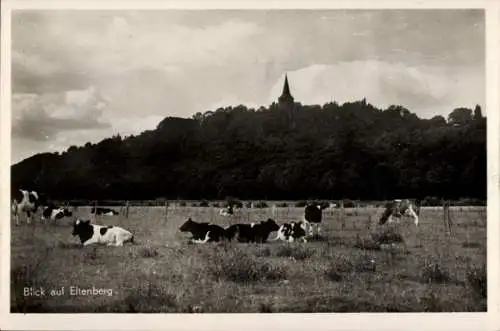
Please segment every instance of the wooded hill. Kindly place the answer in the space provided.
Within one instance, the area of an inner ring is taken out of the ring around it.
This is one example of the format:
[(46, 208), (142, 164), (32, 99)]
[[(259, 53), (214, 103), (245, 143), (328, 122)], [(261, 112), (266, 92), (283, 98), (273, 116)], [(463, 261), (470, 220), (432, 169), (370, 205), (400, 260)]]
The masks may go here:
[(430, 119), (422, 119), (401, 106), (392, 106), (385, 110), (379, 109), (363, 101), (340, 104), (334, 103), (306, 106), (297, 104), (291, 109), (280, 109), (275, 103), (268, 108), (248, 109), (244, 106), (220, 108), (213, 112), (197, 113), (191, 119), (168, 117), (159, 123), (156, 128), (136, 136), (107, 138), (96, 144), (87, 143), (81, 147), (71, 146), (66, 152), (38, 154), (12, 166), (12, 188), (33, 188), (53, 199), (123, 199), (127, 200), (164, 198), (169, 199), (224, 199), (227, 195), (245, 199), (371, 199), (378, 200), (402, 197), (421, 198), (432, 196), (448, 199), (471, 198), (486, 199), (486, 119), (477, 105), (474, 110), (463, 108), (452, 110), (447, 119), (438, 115)]

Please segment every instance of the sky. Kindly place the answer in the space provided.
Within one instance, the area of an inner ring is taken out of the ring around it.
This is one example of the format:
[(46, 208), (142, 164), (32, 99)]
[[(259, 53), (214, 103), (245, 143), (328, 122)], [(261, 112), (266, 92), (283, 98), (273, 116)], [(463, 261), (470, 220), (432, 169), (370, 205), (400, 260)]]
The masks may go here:
[(190, 117), (194, 114), (227, 106), (243, 104), (252, 107), (267, 106), (277, 99), (281, 92), (285, 72), (289, 79), (291, 92), (296, 101), (306, 104), (322, 104), (332, 101), (340, 103), (366, 98), (369, 103), (382, 108), (395, 104), (404, 106), (422, 118), (430, 118), (436, 115), (447, 116), (454, 108), (481, 105), (485, 114), (485, 35), (484, 12), (479, 10), (192, 10), (133, 11), (74, 10), (20, 10), (12, 12), (12, 164), (41, 152), (63, 151), (73, 145), (79, 146), (118, 134), (126, 136), (153, 129), (166, 116)]

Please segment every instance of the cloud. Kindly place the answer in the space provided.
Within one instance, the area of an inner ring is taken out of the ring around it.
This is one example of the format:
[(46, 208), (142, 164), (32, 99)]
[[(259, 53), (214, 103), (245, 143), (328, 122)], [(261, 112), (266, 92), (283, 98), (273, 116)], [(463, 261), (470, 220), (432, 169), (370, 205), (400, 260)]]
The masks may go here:
[(40, 95), (34, 94), (14, 94), (12, 98), (12, 107), (13, 111), (12, 124), (12, 134), (16, 138), (38, 141), (51, 140), (59, 134), (66, 131), (79, 130), (96, 130), (109, 128), (110, 124), (100, 120), (103, 110), (106, 106), (106, 102), (97, 92), (94, 87), (90, 87), (86, 90), (69, 91), (61, 93), (48, 93)]
[[(383, 108), (395, 104), (404, 106), (421, 117), (431, 117), (437, 115), (448, 115), (454, 108), (464, 106), (473, 108), (477, 104), (484, 105), (485, 97), (484, 74), (473, 68), (462, 68), (449, 72), (444, 68), (424, 65), (416, 66), (411, 66), (401, 63), (392, 63), (372, 60), (346, 62), (330, 65), (315, 65), (289, 72), (288, 75), (292, 94), (297, 101), (303, 104), (324, 104), (331, 101), (336, 101), (340, 103), (365, 99), (374, 105)], [(276, 101), (281, 92), (284, 75), (274, 83), (268, 98), (268, 102)]]

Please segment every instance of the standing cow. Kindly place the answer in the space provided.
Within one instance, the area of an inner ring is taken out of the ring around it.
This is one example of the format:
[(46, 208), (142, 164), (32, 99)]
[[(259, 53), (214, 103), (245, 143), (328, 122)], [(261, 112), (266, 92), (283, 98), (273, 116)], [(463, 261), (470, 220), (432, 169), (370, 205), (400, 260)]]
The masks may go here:
[(26, 220), (27, 224), (31, 224), (31, 215), (37, 212), (40, 203), (39, 194), (35, 191), (31, 191), (20, 189), (19, 192), (15, 192), (13, 195), (12, 206), (12, 214), (15, 218), (16, 226), (20, 224), (19, 221), (19, 213), (24, 213), (26, 216)]
[(390, 223), (393, 222), (393, 218), (397, 218), (398, 223), (402, 216), (411, 217), (413, 220), (415, 225), (418, 226), (419, 221), (419, 217), (420, 207), (416, 202), (412, 202), (408, 199), (395, 199), (387, 203), (386, 204), (385, 209), (379, 220), (379, 224), (382, 225), (388, 222)]
[(316, 228), (316, 235), (319, 236), (320, 234), (320, 224), (322, 220), (322, 212), (324, 207), (320, 204), (308, 204), (305, 208), (304, 213), (304, 217), (303, 221), (308, 229), (309, 235), (310, 237), (314, 236), (314, 228)]

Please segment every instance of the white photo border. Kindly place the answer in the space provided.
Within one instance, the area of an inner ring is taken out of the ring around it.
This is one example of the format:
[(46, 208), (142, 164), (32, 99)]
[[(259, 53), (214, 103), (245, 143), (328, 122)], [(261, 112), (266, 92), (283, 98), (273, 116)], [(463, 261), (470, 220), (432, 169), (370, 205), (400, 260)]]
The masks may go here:
[[(1, 87), (0, 174), (0, 216), (2, 220), (0, 227), (1, 258), (0, 273), (0, 329), (17, 330), (225, 330), (307, 330), (500, 330), (499, 276), (500, 249), (499, 230), (500, 175), (499, 133), (500, 125), (499, 117), (500, 37), (500, 0), (435, 0), (419, 1), (399, 0), (315, 1), (249, 1), (245, 0), (221, 1), (154, 1), (78, 0), (60, 1), (38, 0), (5, 0), (1, 4)], [(11, 135), (11, 11), (15, 9), (73, 9), (77, 10), (134, 9), (397, 9), (463, 9), (476, 8), (485, 10), (486, 38), (486, 104), (488, 120), (487, 124), (488, 188), (487, 209), (488, 313), (391, 313), (273, 314), (25, 314), (10, 314), (10, 185)]]

